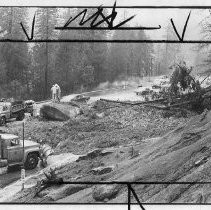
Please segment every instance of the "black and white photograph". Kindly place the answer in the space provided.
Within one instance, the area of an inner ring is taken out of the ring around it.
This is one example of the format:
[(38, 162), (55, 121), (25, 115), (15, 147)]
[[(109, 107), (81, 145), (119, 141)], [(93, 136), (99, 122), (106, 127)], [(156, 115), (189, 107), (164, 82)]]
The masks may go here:
[(29, 4), (0, 5), (0, 204), (98, 204), (109, 205), (121, 204), (130, 210), (130, 204), (137, 204), (141, 210), (149, 209), (148, 205), (167, 204), (175, 205), (210, 204), (211, 200), (211, 6), (209, 1), (174, 1), (110, 0), (104, 1), (73, 0), (64, 2)]

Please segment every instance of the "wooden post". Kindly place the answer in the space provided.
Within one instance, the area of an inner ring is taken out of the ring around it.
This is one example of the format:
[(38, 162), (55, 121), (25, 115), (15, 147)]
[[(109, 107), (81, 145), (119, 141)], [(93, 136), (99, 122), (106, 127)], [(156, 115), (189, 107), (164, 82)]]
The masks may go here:
[(3, 154), (2, 149), (2, 145), (1, 134), (0, 137), (0, 159), (1, 159)]
[(24, 167), (24, 154), (25, 150), (24, 145), (25, 147), (24, 142), (25, 144), (24, 140), (25, 136), (24, 138), (24, 127), (25, 125), (23, 121), (23, 169)]
[(23, 151), (23, 158), (22, 162), (23, 160), (21, 171), (21, 175), (22, 187), (22, 191), (24, 189), (25, 179), (25, 175), (24, 162), (25, 154), (25, 150), (24, 145), (25, 147), (24, 142), (25, 144), (24, 140), (25, 138), (24, 133), (24, 129), (25, 125), (23, 121), (23, 149), (22, 147)]

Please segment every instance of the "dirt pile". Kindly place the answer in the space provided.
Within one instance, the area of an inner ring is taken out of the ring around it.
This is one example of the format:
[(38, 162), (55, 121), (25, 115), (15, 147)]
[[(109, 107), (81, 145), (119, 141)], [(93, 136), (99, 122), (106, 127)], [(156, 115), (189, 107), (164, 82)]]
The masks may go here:
[[(155, 109), (136, 106), (115, 106), (111, 104), (100, 102), (92, 108), (84, 110), (82, 114), (75, 117), (66, 122), (49, 121), (36, 118), (28, 118), (25, 125), (25, 137), (38, 142), (46, 143), (53, 147), (57, 153), (68, 152), (76, 154), (83, 154), (95, 148), (104, 148), (139, 143), (145, 139), (160, 136), (172, 130), (177, 126), (188, 121), (188, 118), (178, 118), (176, 117), (164, 118), (161, 111)], [(11, 132), (22, 136), (22, 123), (14, 122), (10, 124), (9, 123), (7, 129)]]

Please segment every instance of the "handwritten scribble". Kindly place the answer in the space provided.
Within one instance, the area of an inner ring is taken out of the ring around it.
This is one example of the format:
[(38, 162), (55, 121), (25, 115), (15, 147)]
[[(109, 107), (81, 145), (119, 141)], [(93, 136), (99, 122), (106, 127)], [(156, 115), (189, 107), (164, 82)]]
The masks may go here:
[[(56, 30), (88, 30), (92, 29), (103, 30), (118, 30), (116, 29), (123, 30), (136, 30), (134, 29), (141, 30), (154, 30), (159, 29), (161, 28), (160, 24), (158, 27), (121, 27), (130, 21), (136, 16), (134, 15), (132, 16), (114, 26), (114, 21), (116, 18), (118, 13), (116, 11), (116, 1), (113, 6), (112, 11), (110, 15), (106, 16), (103, 14), (103, 10), (102, 6), (100, 6), (97, 8), (97, 12), (96, 12), (86, 19), (85, 20), (87, 13), (88, 9), (85, 9), (81, 12), (77, 14), (74, 18), (70, 17), (63, 27), (55, 27)], [(78, 17), (82, 16), (81, 21), (80, 19), (79, 25), (82, 26), (91, 21), (90, 26), (91, 27), (70, 27), (70, 24), (78, 18), (80, 18)], [(97, 27), (99, 26), (103, 23), (107, 22), (107, 27)], [(97, 22), (97, 20), (100, 17), (103, 19)]]
[[(133, 6), (129, 7), (122, 7), (116, 6), (116, 1), (113, 6), (102, 6), (97, 7), (83, 6), (78, 6), (78, 8), (82, 8), (86, 8), (74, 17), (70, 17), (62, 27), (54, 27), (54, 29), (59, 30), (127, 30), (125, 31), (132, 30), (157, 30), (161, 29), (161, 24), (156, 27), (124, 27), (124, 25), (133, 19), (135, 15), (131, 16), (125, 20), (122, 21), (115, 25), (114, 26), (114, 22), (118, 14), (115, 8), (137, 8)], [(51, 43), (68, 42), (70, 43), (75, 42), (88, 43), (86, 42), (105, 43), (156, 43), (180, 43), (199, 44), (197, 43), (206, 44), (211, 44), (211, 40), (184, 40), (185, 35), (189, 20), (190, 19), (191, 11), (188, 14), (181, 36), (178, 32), (177, 28), (174, 23), (173, 18), (169, 19), (176, 35), (178, 39), (174, 40), (162, 39), (139, 39), (141, 40), (135, 39), (104, 39), (96, 40), (75, 38), (73, 39), (58, 39), (54, 38), (48, 39), (50, 38), (44, 39), (36, 39), (35, 28), (35, 20), (36, 16), (34, 16), (31, 27), (31, 34), (27, 31), (22, 22), (20, 24), (25, 35), (27, 39), (11, 39), (7, 37), (4, 37), (5, 30), (0, 31), (1, 38), (0, 42), (19, 42), (19, 43), (23, 42), (44, 43), (48, 42)], [(138, 6), (139, 9), (144, 8), (154, 9), (155, 8), (167, 9), (171, 8), (173, 9), (177, 8), (188, 9), (188, 8), (193, 9), (201, 9), (202, 7), (194, 6), (179, 7), (179, 6), (170, 7), (168, 6), (160, 6), (156, 7), (148, 6)], [(95, 13), (88, 17), (87, 18), (88, 8), (94, 8), (98, 10)], [(79, 26), (75, 27), (71, 26), (71, 25), (77, 18), (81, 18), (79, 22)], [(112, 8), (112, 11), (107, 15), (104, 14), (103, 9), (105, 8)], [(210, 7), (206, 6), (208, 7), (203, 7), (204, 9), (210, 9)], [(77, 8), (77, 6), (75, 6), (71, 8)], [(88, 24), (88, 27), (83, 25)]]

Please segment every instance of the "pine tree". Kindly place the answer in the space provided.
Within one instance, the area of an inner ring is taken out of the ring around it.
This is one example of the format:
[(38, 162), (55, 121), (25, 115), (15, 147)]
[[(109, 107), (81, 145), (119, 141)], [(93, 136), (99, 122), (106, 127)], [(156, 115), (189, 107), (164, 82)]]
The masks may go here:
[[(36, 43), (31, 51), (31, 55), (33, 59), (32, 66), (33, 64), (33, 73), (34, 77), (33, 88), (35, 92), (33, 93), (38, 97), (36, 98), (41, 99), (48, 98), (50, 94), (50, 87), (52, 83), (52, 72), (54, 69), (55, 64), (56, 44), (52, 43), (46, 43), (48, 42), (44, 43)], [(57, 37), (57, 33), (54, 29), (55, 26), (57, 21), (58, 9), (52, 8), (39, 8), (36, 12), (35, 34), (35, 38), (38, 39), (46, 39), (44, 40), (51, 39), (56, 39)]]
[[(152, 63), (152, 57), (153, 49), (151, 45), (144, 43), (138, 44), (130, 43), (124, 42), (126, 43), (116, 44), (111, 44), (109, 51), (108, 63), (107, 70), (108, 70), (107, 75), (108, 80), (111, 81), (118, 79), (118, 77), (125, 78), (132, 76), (147, 76), (152, 74), (152, 66), (151, 61)], [(147, 38), (144, 32), (142, 31), (139, 32), (135, 31), (115, 31), (112, 38), (115, 39), (126, 39), (124, 40), (131, 39), (138, 40), (145, 39)]]
[[(80, 89), (81, 86), (86, 87), (86, 91), (87, 90), (97, 85), (101, 82), (105, 80), (105, 73), (104, 69), (105, 59), (107, 51), (107, 45), (103, 43), (60, 43), (56, 61), (56, 77), (62, 84), (64, 90), (68, 93), (75, 90)], [(60, 39), (75, 39), (73, 38), (90, 40), (95, 39), (106, 39), (106, 33), (101, 31), (89, 30), (84, 31), (76, 30), (72, 30), (70, 31), (62, 31), (60, 34)], [(71, 17), (73, 17), (82, 11), (78, 9), (69, 9), (63, 14), (64, 19), (67, 20)], [(86, 18), (92, 15), (95, 11), (94, 9), (87, 11)], [(79, 27), (78, 24), (79, 19), (72, 22), (71, 26)], [(85, 71), (89, 72), (87, 80), (83, 76)], [(83, 25), (89, 27), (90, 22)]]
[[(15, 85), (16, 90), (15, 93), (12, 91), (6, 93), (10, 95), (8, 96), (13, 96), (16, 98), (21, 98), (24, 94), (26, 98), (29, 94), (28, 83), (28, 73), (30, 61), (28, 50), (28, 45), (25, 43), (12, 43), (6, 42), (1, 44), (1, 56), (0, 60), (1, 60), (6, 71), (4, 74), (4, 80), (7, 84), (4, 85), (6, 89), (10, 87)], [(1, 16), (4, 17), (4, 22), (0, 25), (5, 34), (3, 38), (8, 38), (23, 39), (24, 35), (20, 23), (21, 22), (26, 23), (26, 18), (27, 10), (22, 8), (5, 8), (0, 11)]]

